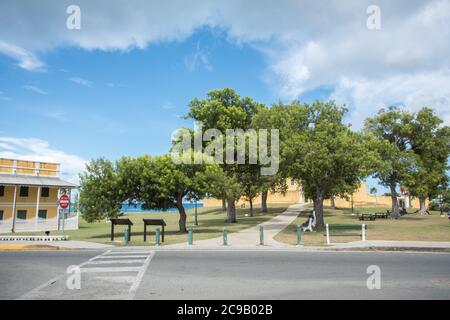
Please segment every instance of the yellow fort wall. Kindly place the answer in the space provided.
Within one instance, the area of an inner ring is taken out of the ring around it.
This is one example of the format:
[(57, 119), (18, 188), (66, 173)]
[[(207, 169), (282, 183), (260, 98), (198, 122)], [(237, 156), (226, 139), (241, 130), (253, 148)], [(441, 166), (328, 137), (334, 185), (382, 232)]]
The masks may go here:
[[(365, 182), (363, 183), (357, 191), (353, 195), (353, 207), (374, 207), (378, 206), (383, 207), (389, 207), (393, 204), (390, 196), (378, 196), (370, 195), (367, 191)], [(292, 204), (303, 203), (307, 202), (305, 201), (297, 183), (287, 179), (288, 189), (285, 195), (278, 193), (273, 193), (269, 192), (267, 202), (268, 204), (281, 203)], [(351, 196), (348, 200), (344, 198), (336, 198), (334, 200), (336, 207), (345, 208), (351, 208), (352, 205)], [(222, 201), (214, 198), (205, 198), (203, 202), (205, 207), (218, 207), (222, 205)], [(415, 208), (419, 208), (419, 199), (413, 198), (410, 203), (410, 207)], [(237, 206), (248, 206), (248, 202), (241, 198), (237, 203)], [(261, 204), (261, 196), (257, 196), (253, 202), (255, 206)], [(323, 204), (326, 206), (331, 206), (331, 201), (326, 199)], [(399, 200), (405, 200), (405, 196), (399, 196)], [(428, 200), (426, 204), (428, 206)]]

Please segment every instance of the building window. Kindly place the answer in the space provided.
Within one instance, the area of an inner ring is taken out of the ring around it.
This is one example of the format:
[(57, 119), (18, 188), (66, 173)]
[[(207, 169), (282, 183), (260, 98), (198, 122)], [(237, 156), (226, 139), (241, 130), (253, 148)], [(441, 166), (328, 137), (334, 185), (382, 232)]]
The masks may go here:
[(49, 188), (47, 187), (43, 187), (41, 190), (41, 197), (45, 197), (45, 198), (49, 197)]
[(38, 213), (38, 217), (42, 219), (47, 219), (47, 210), (39, 210)]
[(291, 179), (291, 186), (294, 186), (295, 184), (295, 179)]
[(3, 210), (0, 210), (0, 221), (2, 221), (3, 220), (4, 212)]
[(29, 187), (25, 187), (23, 186), (21, 187), (20, 188), (20, 197), (28, 197), (29, 193)]
[(5, 187), (4, 186), (0, 186), (0, 197), (3, 197), (5, 194)]
[(27, 216), (27, 210), (18, 210), (17, 213), (17, 218), (19, 219), (26, 220)]

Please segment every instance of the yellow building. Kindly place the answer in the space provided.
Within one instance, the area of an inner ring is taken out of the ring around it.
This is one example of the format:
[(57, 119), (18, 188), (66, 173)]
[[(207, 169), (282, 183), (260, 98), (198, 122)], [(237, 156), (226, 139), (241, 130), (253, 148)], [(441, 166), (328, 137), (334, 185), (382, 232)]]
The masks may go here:
[(74, 213), (70, 213), (70, 209), (60, 209), (58, 201), (61, 194), (65, 193), (70, 196), (71, 190), (79, 186), (72, 183), (64, 181), (59, 178), (60, 169), (60, 165), (56, 163), (40, 162), (11, 159), (0, 158), (0, 233), (44, 231), (53, 231), (63, 229), (67, 230), (78, 229), (78, 214)]
[[(360, 187), (348, 200), (343, 198), (336, 198), (334, 199), (336, 207), (345, 208), (351, 208), (353, 199), (353, 206), (357, 208), (380, 206), (385, 207), (390, 207), (392, 203), (391, 197), (387, 196), (378, 196), (372, 195), (367, 192), (365, 182)], [(288, 186), (286, 194), (268, 192), (267, 204), (281, 203), (290, 204), (301, 204), (310, 203), (310, 201), (303, 196), (301, 185), (293, 179), (287, 179), (286, 182)], [(419, 203), (418, 199), (411, 199), (406, 195), (402, 195), (398, 197), (400, 203), (405, 205), (406, 208), (412, 207), (413, 208), (419, 208)], [(222, 206), (222, 201), (214, 198), (205, 198), (203, 202), (205, 207), (213, 207)], [(248, 206), (248, 202), (241, 198), (237, 203), (238, 207)], [(261, 198), (260, 196), (254, 199), (254, 205), (261, 204)], [(331, 206), (331, 201), (326, 199), (323, 204), (326, 206)]]
[[(308, 203), (308, 201), (303, 195), (301, 187), (295, 179), (287, 179), (286, 182), (288, 188), (285, 194), (279, 193), (268, 193), (267, 202), (268, 204), (273, 203), (297, 204)], [(222, 201), (214, 198), (205, 198), (203, 201), (205, 207), (216, 207), (222, 205)], [(248, 202), (241, 198), (237, 203), (238, 207), (244, 206), (248, 206)], [(254, 205), (261, 205), (261, 196), (255, 198), (253, 202)]]

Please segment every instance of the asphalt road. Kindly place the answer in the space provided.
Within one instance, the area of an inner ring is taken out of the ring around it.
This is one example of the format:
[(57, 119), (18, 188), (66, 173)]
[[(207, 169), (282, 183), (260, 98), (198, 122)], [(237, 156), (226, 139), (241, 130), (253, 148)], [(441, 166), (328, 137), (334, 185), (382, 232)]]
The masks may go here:
[[(325, 252), (217, 251), (153, 251), (135, 249), (131, 250), (97, 251), (64, 251), (0, 252), (0, 299), (191, 299), (195, 300), (222, 299), (429, 299), (450, 299), (450, 254), (420, 253), (363, 253)], [(371, 290), (367, 289), (367, 268), (373, 265), (379, 266), (381, 273), (381, 290)], [(80, 289), (68, 290), (67, 281), (74, 273), (66, 274), (69, 265), (81, 265)]]

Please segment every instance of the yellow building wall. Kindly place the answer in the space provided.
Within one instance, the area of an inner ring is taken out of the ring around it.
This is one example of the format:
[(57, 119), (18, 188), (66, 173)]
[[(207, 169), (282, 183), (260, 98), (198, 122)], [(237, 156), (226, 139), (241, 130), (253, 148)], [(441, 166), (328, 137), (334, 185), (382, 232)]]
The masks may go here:
[(14, 169), (16, 174), (29, 175), (36, 175), (57, 177), (59, 174), (59, 164), (53, 163), (39, 162), (23, 160), (19, 160), (0, 158), (0, 173), (14, 174)]
[[(0, 173), (12, 173), (12, 166), (14, 165), (14, 161), (9, 159), (1, 159), (0, 157)], [(3, 166), (9, 166), (7, 167), (1, 167)]]
[[(302, 196), (298, 189), (300, 185), (295, 181), (290, 180), (292, 179), (286, 179), (286, 183), (288, 187), (286, 194), (276, 193), (268, 192), (267, 202), (268, 204), (272, 203), (276, 203), (295, 204), (303, 201)], [(204, 207), (218, 207), (222, 206), (222, 200), (213, 198), (205, 198), (203, 201)], [(242, 198), (237, 201), (236, 205), (239, 207), (244, 205), (248, 207), (249, 202), (244, 200), (244, 198)], [(260, 205), (262, 201), (261, 194), (253, 200), (253, 205)]]
[[(19, 210), (27, 210), (27, 219), (32, 219), (36, 218), (37, 211), (36, 211), (38, 187), (29, 187), (28, 197), (20, 197), (20, 187), (17, 188), (16, 212)], [(49, 188), (49, 197), (40, 197), (39, 203), (39, 210), (47, 210), (47, 219), (55, 218), (57, 215), (58, 188)], [(0, 210), (4, 210), (4, 219), (12, 218), (12, 211), (14, 199), (14, 186), (5, 186), (5, 195), (2, 197), (0, 197)]]
[(57, 176), (58, 174), (58, 172), (54, 170), (58, 170), (58, 165), (49, 163), (40, 163), (40, 175), (51, 176)]
[[(374, 207), (378, 206), (383, 207), (389, 207), (393, 204), (390, 196), (376, 196), (370, 195), (367, 191), (365, 182), (363, 183), (357, 191), (353, 195), (353, 203), (354, 207)], [(270, 193), (269, 191), (267, 202), (268, 204), (279, 203), (293, 204), (306, 202), (298, 188), (300, 186), (295, 182), (292, 186), (290, 178), (287, 181), (289, 187), (287, 192), (284, 196), (280, 193)], [(336, 207), (345, 208), (351, 208), (352, 204), (351, 199), (347, 200), (344, 198), (335, 198), (335, 203)], [(217, 207), (222, 205), (222, 201), (214, 198), (205, 198), (203, 202), (205, 207)], [(419, 208), (419, 199), (413, 198), (410, 203), (410, 207), (415, 208)], [(248, 205), (248, 202), (241, 199), (237, 202), (237, 206)], [(257, 205), (261, 204), (261, 196), (254, 199), (254, 204)], [(326, 199), (323, 204), (326, 206), (331, 206), (331, 201)], [(403, 196), (399, 196), (399, 200), (404, 198)], [(427, 199), (426, 206), (430, 203)]]
[(3, 212), (3, 218), (4, 220), (12, 218), (12, 206), (10, 206), (2, 205), (0, 202), (0, 210), (4, 211)]

